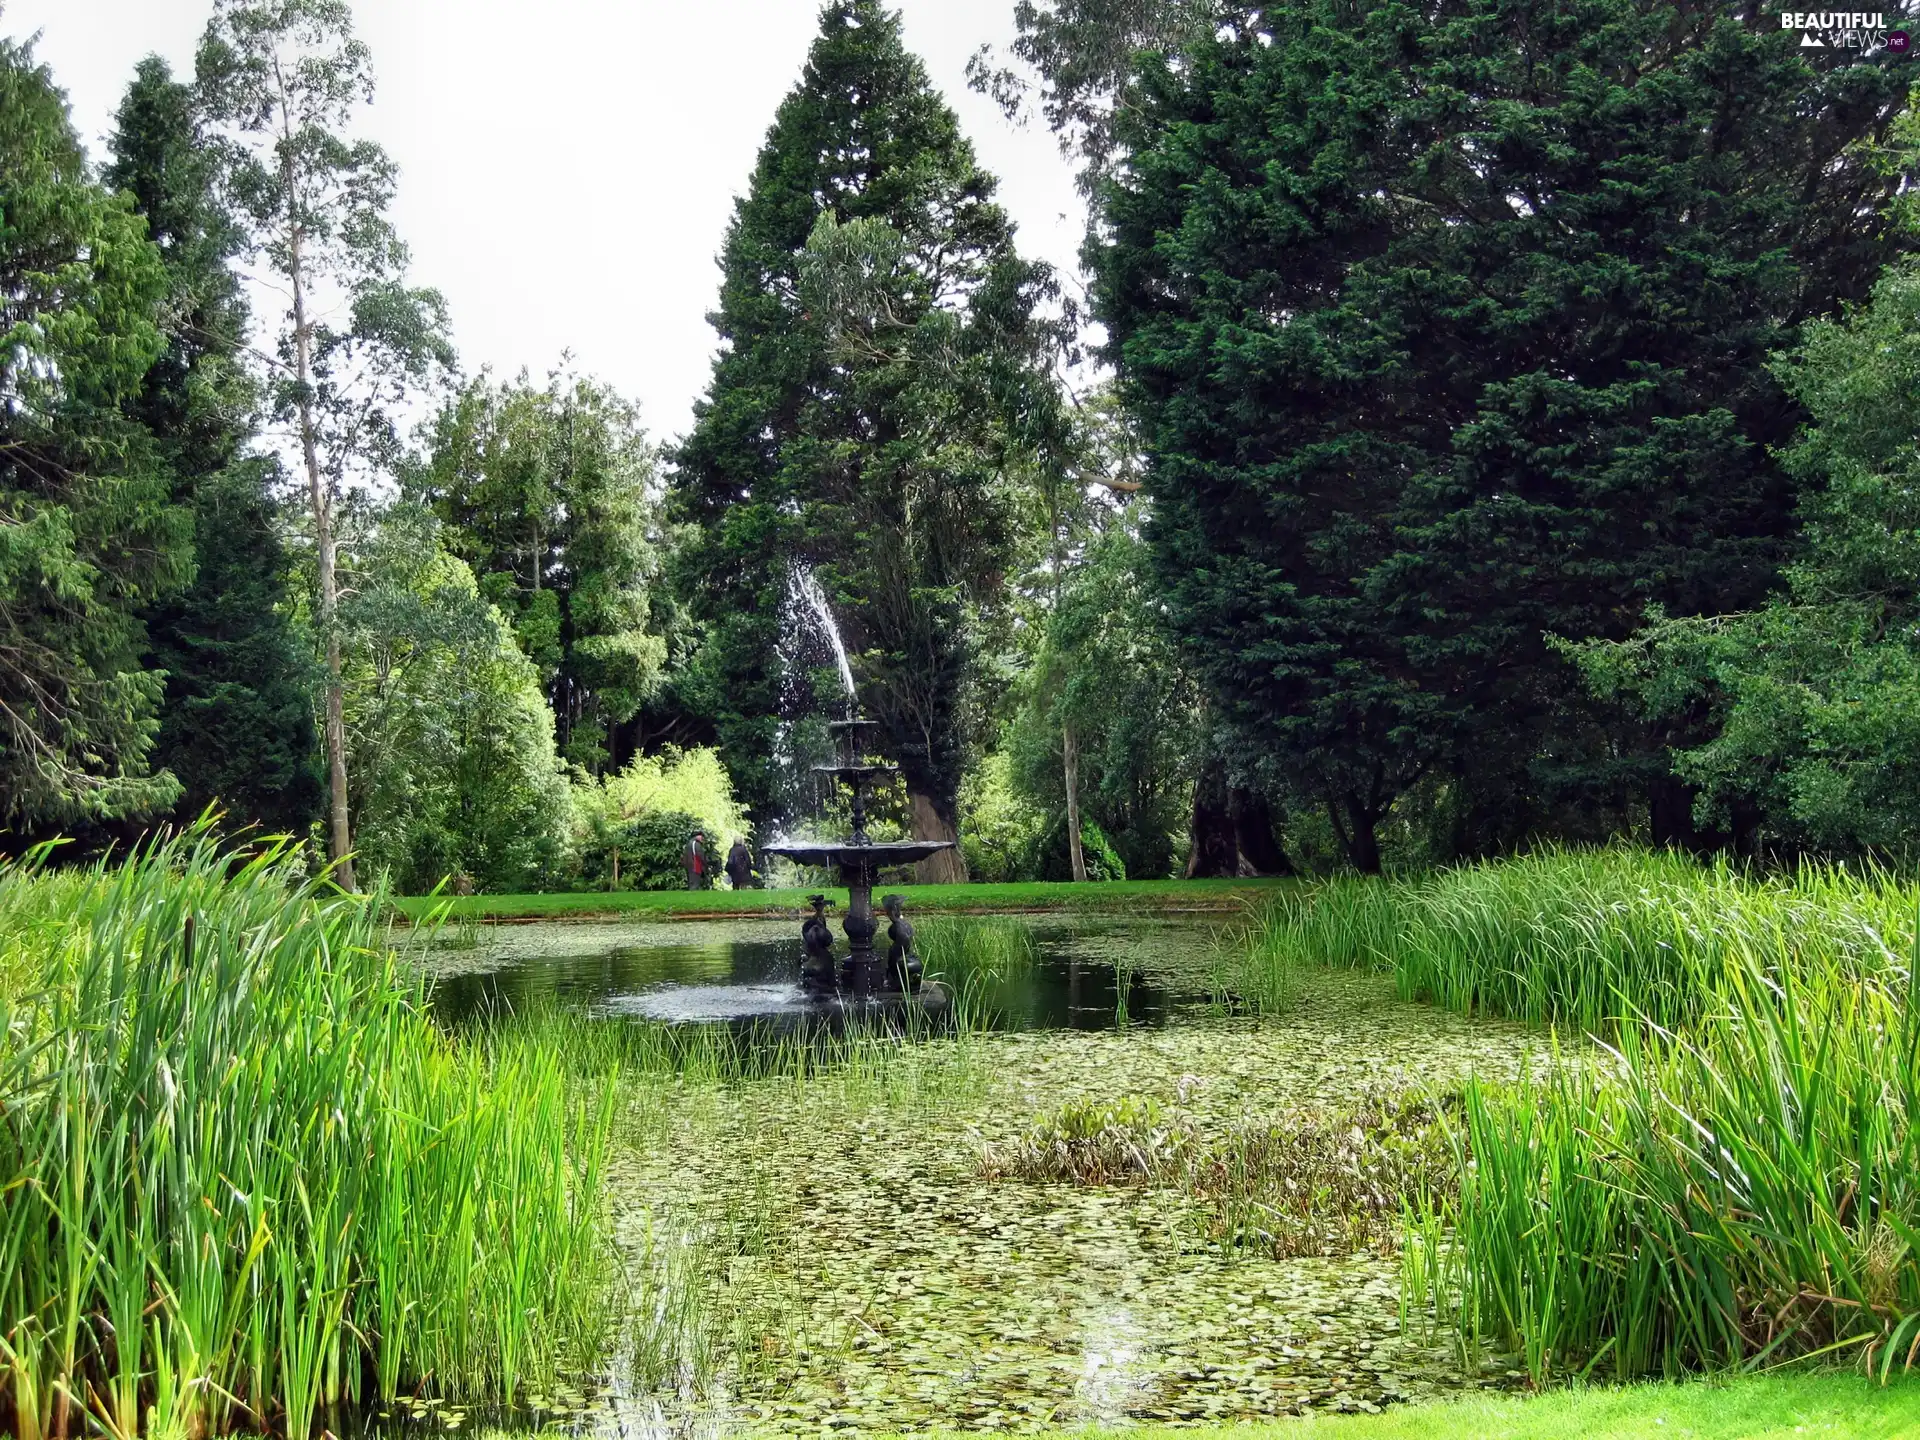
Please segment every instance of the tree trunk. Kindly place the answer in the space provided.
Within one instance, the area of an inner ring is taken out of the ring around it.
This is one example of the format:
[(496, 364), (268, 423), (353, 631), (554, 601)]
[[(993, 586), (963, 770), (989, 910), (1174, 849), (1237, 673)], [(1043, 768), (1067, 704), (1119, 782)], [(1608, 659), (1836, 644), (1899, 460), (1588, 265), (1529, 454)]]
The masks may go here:
[(1270, 803), (1258, 790), (1230, 785), (1223, 762), (1211, 761), (1205, 764), (1195, 784), (1189, 858), (1185, 872), (1188, 878), (1242, 878), (1293, 874), (1294, 868), (1276, 836)]
[(932, 796), (910, 789), (908, 795), (913, 838), (925, 840), (948, 840), (954, 846), (916, 865), (916, 882), (923, 884), (964, 883), (968, 877), (965, 862), (958, 844), (959, 837), (956, 822), (943, 813)]
[[(327, 752), (330, 796), (330, 852), (335, 882), (348, 891), (356, 888), (351, 856), (342, 663), (337, 617), (336, 545), (331, 528), (331, 498), (319, 463), (311, 402), (311, 335), (306, 316), (301, 232), (297, 223), (290, 227), (289, 272), (292, 294), (296, 372), (301, 394), (298, 416), (303, 461), (306, 468), (315, 534), (319, 595), (319, 623), (325, 639), (327, 677), (326, 682), (324, 740)], [(287, 179), (288, 194), (292, 193), (291, 175)]]
[[(1358, 800), (1350, 796), (1338, 803), (1330, 803), (1329, 808), (1336, 832), (1350, 865), (1362, 874), (1378, 875), (1382, 868), (1376, 828), (1379, 816)], [(1340, 823), (1343, 808), (1348, 824)]]
[(1232, 818), (1238, 856), (1237, 873), (1244, 876), (1280, 876), (1294, 874), (1294, 868), (1277, 836), (1272, 809), (1266, 797), (1258, 791), (1235, 787), (1228, 791), (1228, 808)]
[(1195, 783), (1190, 831), (1190, 851), (1185, 873), (1188, 878), (1230, 877), (1237, 872), (1238, 848), (1230, 806), (1230, 796), (1224, 764), (1211, 760), (1204, 763)]
[(1063, 728), (1063, 751), (1071, 879), (1076, 882), (1086, 882), (1087, 876), (1082, 840), (1077, 780), (1077, 743), (1072, 724), (1068, 723)]

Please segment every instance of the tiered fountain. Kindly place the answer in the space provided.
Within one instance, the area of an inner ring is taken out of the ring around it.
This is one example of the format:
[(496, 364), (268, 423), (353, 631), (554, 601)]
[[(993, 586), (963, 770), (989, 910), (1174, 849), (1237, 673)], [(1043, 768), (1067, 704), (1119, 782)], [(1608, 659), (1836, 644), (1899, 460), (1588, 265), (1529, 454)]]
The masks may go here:
[(918, 862), (951, 847), (952, 841), (873, 841), (867, 831), (867, 798), (876, 780), (898, 773), (898, 767), (870, 760), (862, 737), (879, 723), (850, 716), (831, 724), (841, 756), (840, 763), (814, 769), (850, 786), (852, 835), (846, 842), (775, 842), (764, 847), (768, 853), (785, 857), (803, 865), (836, 869), (851, 898), (842, 925), (851, 950), (839, 966), (817, 952), (818, 930), (802, 978), (810, 991), (824, 999), (870, 1004), (914, 997), (917, 1003), (930, 1006), (945, 1001), (937, 986), (920, 989), (918, 958), (911, 954), (911, 929), (902, 925), (899, 903), (891, 896), (895, 942), (886, 956), (875, 954), (876, 923), (872, 906), (872, 888), (882, 868)]

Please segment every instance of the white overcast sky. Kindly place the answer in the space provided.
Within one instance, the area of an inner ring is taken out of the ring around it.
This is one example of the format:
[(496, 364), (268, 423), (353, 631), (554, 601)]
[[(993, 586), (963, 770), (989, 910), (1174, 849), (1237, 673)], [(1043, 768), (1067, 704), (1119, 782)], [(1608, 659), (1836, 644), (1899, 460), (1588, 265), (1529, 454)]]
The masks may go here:
[[(563, 352), (641, 403), (647, 427), (662, 441), (682, 432), (708, 376), (715, 339), (704, 317), (715, 301), (723, 230), (778, 103), (797, 80), (818, 19), (816, 0), (355, 0), (358, 31), (371, 47), (379, 90), (364, 127), (402, 167), (395, 219), (413, 254), (412, 280), (446, 293), (464, 369), (544, 375)], [(1002, 45), (1011, 34), (1011, 0), (903, 0), (905, 38), (955, 109), (986, 166), (997, 174), (1023, 250), (1072, 273), (1084, 224), (1069, 165), (1041, 126), (1018, 130), (964, 83), (965, 60), (983, 41)], [(185, 75), (209, 10), (205, 0), (0, 0), (0, 34), (40, 34), (38, 52), (69, 96), (76, 128), (99, 160), (114, 109), (138, 59), (157, 52)]]

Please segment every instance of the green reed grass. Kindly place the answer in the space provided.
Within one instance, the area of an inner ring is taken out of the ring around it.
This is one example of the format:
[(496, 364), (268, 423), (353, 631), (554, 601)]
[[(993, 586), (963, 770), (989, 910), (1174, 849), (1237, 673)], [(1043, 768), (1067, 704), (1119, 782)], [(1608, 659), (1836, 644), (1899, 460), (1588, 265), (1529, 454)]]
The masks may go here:
[(1607, 1049), (1515, 1088), (1470, 1087), (1452, 1140), (1461, 1186), (1457, 1201), (1440, 1191), (1409, 1211), (1403, 1301), (1410, 1317), (1445, 1323), (1470, 1347), (1521, 1353), (1536, 1380), (1599, 1369), (1620, 1377), (1853, 1352), (1882, 1374), (1920, 1364), (1920, 1144), (1913, 1131), (1920, 1074), (1920, 1007), (1914, 996), (1915, 888), (1880, 872), (1817, 866), (1762, 876), (1661, 852), (1556, 850), (1399, 881), (1346, 878), (1273, 901), (1249, 929), (1237, 984), (1255, 1001), (1284, 993), (1307, 962), (1391, 969), (1405, 998), (1561, 1026), (1602, 1038)]
[(1283, 1013), (1293, 1001), (1298, 971), (1305, 965), (1320, 964), (1372, 970), (1392, 968), (1407, 921), (1409, 894), (1405, 883), (1339, 874), (1311, 887), (1283, 890), (1251, 912), (1249, 920), (1226, 938), (1216, 970), (1216, 984), (1256, 1013)]
[(1851, 1352), (1883, 1377), (1920, 1363), (1920, 1011), (1914, 991), (1908, 891), (1880, 880), (1815, 870), (1778, 883), (1751, 884), (1711, 871), (1677, 899), (1618, 889), (1560, 913), (1585, 918), (1589, 964), (1611, 977), (1615, 1042), (1600, 1058), (1506, 1090), (1471, 1088), (1454, 1143), (1464, 1180), (1458, 1200), (1413, 1217), (1406, 1292), (1411, 1309), (1457, 1324), (1468, 1343), (1519, 1352), (1536, 1378), (1599, 1369), (1621, 1377)]
[(204, 828), (79, 875), (40, 874), (31, 862), (0, 869), (0, 948), (39, 970), (0, 1010), (0, 1412), (23, 1440), (82, 1434), (190, 1436), (245, 1425), (304, 1435), (327, 1407), (427, 1387), (448, 1395), (506, 1398), (569, 1363), (591, 1362), (611, 1338), (610, 1263), (600, 1180), (615, 1088), (572, 1083), (565, 1061), (530, 1037), (499, 1036), (489, 1048), (452, 1041), (429, 1022), (420, 991), (383, 940), (377, 901), (311, 891), (286, 847), (266, 843), (247, 856), (225, 852)]
[(928, 979), (944, 984), (951, 996), (951, 1023), (962, 1034), (996, 1028), (1006, 1022), (1038, 959), (1038, 946), (1029, 927), (1017, 919), (938, 915), (919, 922), (917, 944)]
[(1677, 854), (1618, 849), (1587, 851), (1556, 849), (1514, 859), (1464, 866), (1416, 880), (1336, 877), (1315, 888), (1282, 895), (1256, 915), (1230, 982), (1261, 1009), (1285, 1000), (1299, 966), (1310, 963), (1390, 970), (1406, 998), (1427, 1000), (1464, 1013), (1489, 1013), (1608, 1034), (1628, 1015), (1666, 1026), (1685, 1025), (1716, 996), (1735, 956), (1786, 967), (1833, 962), (1867, 975), (1913, 944), (1916, 891), (1882, 874), (1811, 865), (1778, 877), (1750, 877), (1724, 864), (1707, 867)]
[(1431, 1226), (1416, 1263), (1429, 1271), (1420, 1283), (1472, 1338), (1521, 1351), (1536, 1377), (1600, 1365), (1621, 1376), (1851, 1351), (1882, 1375), (1920, 1362), (1920, 1031), (1904, 971), (1863, 978), (1841, 963), (1799, 972), (1768, 967), (1752, 956), (1733, 970), (1722, 1001), (1685, 1034), (1625, 1028), (1611, 1066), (1562, 1071), (1511, 1092), (1471, 1091), (1458, 1140), (1466, 1179), (1457, 1207), (1440, 1218), (1454, 1238), (1442, 1244)]

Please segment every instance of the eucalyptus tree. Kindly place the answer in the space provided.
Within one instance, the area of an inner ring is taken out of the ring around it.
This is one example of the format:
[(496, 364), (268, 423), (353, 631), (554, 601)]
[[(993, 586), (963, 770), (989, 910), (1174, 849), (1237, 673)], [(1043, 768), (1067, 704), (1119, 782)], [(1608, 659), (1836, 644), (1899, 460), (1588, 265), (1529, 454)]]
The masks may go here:
[(1017, 0), (1013, 8), (1015, 37), (1004, 56), (985, 45), (969, 60), (968, 75), (973, 88), (994, 98), (1011, 120), (1022, 121), (1036, 108), (1065, 151), (1081, 160), (1080, 185), (1089, 195), (1096, 191), (1122, 149), (1116, 121), (1137, 61), (1143, 53), (1173, 55), (1210, 35), (1221, 8), (1219, 0)]
[(352, 132), (374, 93), (368, 48), (355, 35), (345, 0), (219, 0), (197, 55), (197, 84), (223, 158), (227, 192), (244, 224), (246, 252), (288, 303), (259, 350), (272, 413), (290, 427), (289, 450), (305, 486), (316, 577), (315, 618), (325, 666), (323, 720), (329, 791), (329, 842), (341, 884), (353, 886), (339, 602), (337, 513), (345, 495), (396, 469), (404, 409), (417, 392), (436, 383), (452, 364), (444, 304), (438, 293), (405, 283), (406, 252), (389, 219), (396, 168), (381, 146)]
[(155, 321), (168, 288), (164, 264), (130, 205), (93, 182), (61, 94), (27, 46), (0, 39), (0, 822), (17, 831), (146, 814), (170, 805), (180, 792), (173, 775), (148, 769), (163, 676), (142, 666), (144, 635), (138, 611), (184, 584), (191, 569), (190, 518), (170, 500), (166, 465), (146, 428), (126, 412), (165, 342)]

